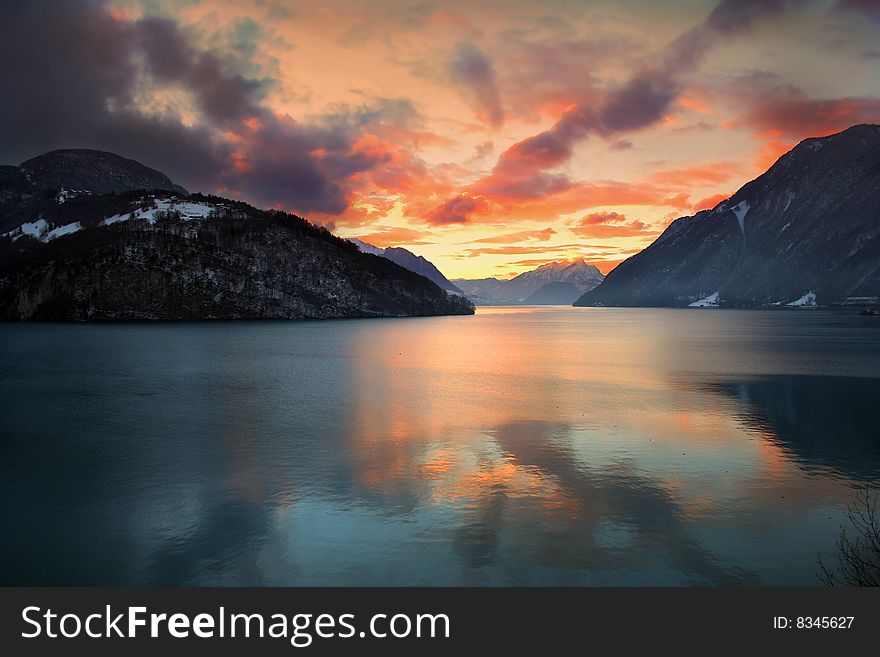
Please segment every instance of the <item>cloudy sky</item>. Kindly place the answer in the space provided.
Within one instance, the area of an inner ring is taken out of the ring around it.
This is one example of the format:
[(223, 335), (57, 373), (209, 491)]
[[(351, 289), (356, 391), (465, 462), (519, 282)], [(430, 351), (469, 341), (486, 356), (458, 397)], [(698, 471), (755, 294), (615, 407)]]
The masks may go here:
[(0, 163), (13, 164), (53, 148), (85, 147), (111, 150), (161, 170), (189, 189), (242, 198), (262, 207), (280, 207), (380, 246), (402, 245), (433, 260), (449, 277), (509, 276), (547, 261), (584, 257), (605, 271), (652, 241), (672, 219), (713, 205), (759, 173), (803, 137), (832, 133), (856, 123), (880, 121), (880, 0), (641, 0), (448, 0), (0, 0)]

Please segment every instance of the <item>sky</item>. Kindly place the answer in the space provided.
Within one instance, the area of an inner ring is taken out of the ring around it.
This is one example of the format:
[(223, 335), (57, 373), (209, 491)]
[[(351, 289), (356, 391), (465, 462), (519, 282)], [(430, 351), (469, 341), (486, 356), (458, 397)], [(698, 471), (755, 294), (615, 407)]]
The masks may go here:
[(802, 138), (829, 134), (858, 123), (880, 123), (880, 0), (667, 0), (662, 3), (631, 0), (449, 0), (0, 0), (0, 57), (0, 163), (13, 164), (55, 148), (96, 148), (115, 152), (160, 170), (189, 189), (243, 199), (257, 206), (284, 208), (347, 237), (358, 237), (379, 246), (403, 246), (432, 260), (449, 278), (508, 277), (550, 261), (584, 258), (605, 272), (652, 242), (672, 220), (712, 206), (761, 173)]

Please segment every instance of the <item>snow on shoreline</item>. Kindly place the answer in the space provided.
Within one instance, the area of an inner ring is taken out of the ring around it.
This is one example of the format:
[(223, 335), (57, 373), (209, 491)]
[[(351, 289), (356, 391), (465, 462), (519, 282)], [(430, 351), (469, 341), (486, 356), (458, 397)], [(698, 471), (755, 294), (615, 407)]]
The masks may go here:
[(805, 294), (797, 300), (784, 304), (788, 307), (817, 307), (816, 298), (816, 294), (813, 290)]
[(720, 299), (720, 293), (717, 291), (703, 298), (688, 304), (688, 307), (693, 308), (715, 308), (719, 307)]

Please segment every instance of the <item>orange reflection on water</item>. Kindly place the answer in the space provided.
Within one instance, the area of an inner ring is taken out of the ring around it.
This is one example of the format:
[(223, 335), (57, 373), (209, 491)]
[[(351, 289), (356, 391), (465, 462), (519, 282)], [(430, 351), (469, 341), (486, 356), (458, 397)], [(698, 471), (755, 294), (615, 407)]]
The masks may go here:
[[(376, 324), (364, 323), (352, 348), (362, 356), (354, 361), (353, 380), (356, 402), (350, 435), (356, 476), (362, 485), (379, 490), (428, 494), (435, 504), (462, 503), (502, 494), (509, 499), (532, 500), (547, 513), (560, 512), (573, 516), (601, 513), (604, 504), (599, 493), (585, 501), (573, 477), (600, 477), (605, 470), (626, 464), (634, 477), (647, 477), (662, 488), (683, 515), (709, 515), (728, 504), (732, 497), (772, 498), (775, 487), (786, 490), (786, 499), (810, 499), (816, 491), (767, 430), (744, 424), (736, 403), (676, 370), (667, 342), (680, 339), (678, 330), (665, 324), (655, 331), (641, 323), (638, 316), (624, 314), (596, 324), (590, 312), (518, 308), (480, 309), (476, 318), (440, 318), (400, 321), (374, 330)], [(505, 427), (558, 427), (511, 444), (501, 439)], [(846, 496), (848, 483), (831, 479), (822, 484), (830, 496)], [(523, 448), (541, 458), (523, 457)]]

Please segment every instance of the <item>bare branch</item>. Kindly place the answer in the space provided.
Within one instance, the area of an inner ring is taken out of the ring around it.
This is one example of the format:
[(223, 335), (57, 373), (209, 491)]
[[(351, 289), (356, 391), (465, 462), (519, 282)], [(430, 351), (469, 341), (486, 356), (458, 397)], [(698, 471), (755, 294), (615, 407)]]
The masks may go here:
[(878, 494), (868, 486), (859, 491), (854, 502), (847, 507), (848, 525), (841, 526), (841, 532), (835, 547), (836, 567), (830, 567), (823, 562), (820, 554), (818, 561), (818, 576), (823, 583), (829, 586), (880, 586), (880, 519), (878, 519)]

